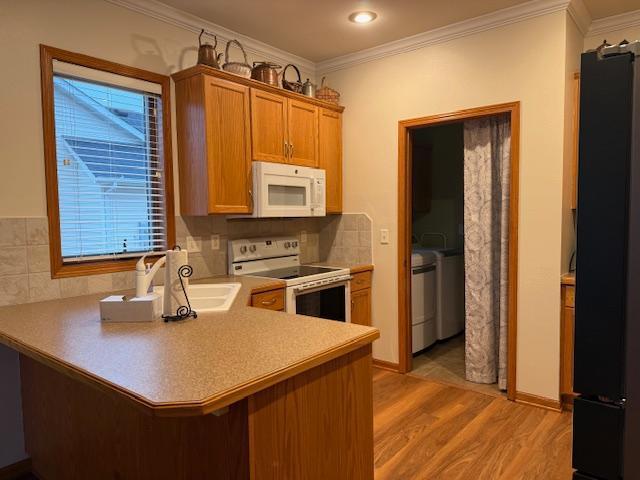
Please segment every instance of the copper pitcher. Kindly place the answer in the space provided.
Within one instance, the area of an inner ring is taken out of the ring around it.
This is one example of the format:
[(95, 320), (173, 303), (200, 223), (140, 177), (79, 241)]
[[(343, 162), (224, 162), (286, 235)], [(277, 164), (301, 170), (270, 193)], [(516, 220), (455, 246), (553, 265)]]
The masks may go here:
[[(198, 56), (198, 64), (206, 65), (220, 70), (220, 61), (222, 57), (222, 53), (218, 54), (216, 51), (217, 43), (217, 37), (214, 35), (206, 32), (203, 28), (198, 38), (199, 43)], [(213, 38), (215, 43), (212, 45), (208, 43), (202, 43), (202, 37), (205, 33)]]

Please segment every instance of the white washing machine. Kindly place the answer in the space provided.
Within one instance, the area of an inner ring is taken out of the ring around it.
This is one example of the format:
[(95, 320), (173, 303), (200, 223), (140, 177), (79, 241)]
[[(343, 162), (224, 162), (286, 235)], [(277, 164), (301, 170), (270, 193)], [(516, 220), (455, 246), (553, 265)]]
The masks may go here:
[(461, 333), (465, 326), (465, 305), (464, 266), (464, 257), (462, 251), (454, 249), (440, 249), (435, 251), (437, 259), (437, 299), (437, 340), (443, 340)]
[(437, 275), (436, 268), (437, 256), (433, 250), (420, 250), (413, 251), (411, 259), (411, 289), (412, 311), (412, 352), (415, 353), (424, 349), (436, 342), (437, 338)]

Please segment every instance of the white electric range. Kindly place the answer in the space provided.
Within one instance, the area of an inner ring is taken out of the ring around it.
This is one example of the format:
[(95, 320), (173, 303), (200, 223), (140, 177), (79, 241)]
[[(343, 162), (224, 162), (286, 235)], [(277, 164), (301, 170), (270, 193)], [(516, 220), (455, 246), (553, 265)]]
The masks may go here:
[(349, 269), (309, 265), (302, 265), (300, 261), (300, 246), (297, 237), (276, 237), (268, 238), (231, 240), (228, 244), (229, 274), (238, 275), (249, 275), (283, 280), (286, 285), (286, 312), (294, 313), (350, 323), (350, 283), (351, 277)]

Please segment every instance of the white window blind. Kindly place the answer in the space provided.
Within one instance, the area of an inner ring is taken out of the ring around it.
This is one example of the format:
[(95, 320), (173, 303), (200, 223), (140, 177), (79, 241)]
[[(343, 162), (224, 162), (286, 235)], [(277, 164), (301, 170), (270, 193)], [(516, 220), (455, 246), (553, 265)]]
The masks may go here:
[(134, 83), (128, 78), (80, 67), (93, 73), (74, 70), (72, 65), (54, 62), (54, 105), (61, 246), (63, 263), (129, 257), (166, 249), (164, 164), (162, 130), (162, 101), (155, 84), (147, 82)]

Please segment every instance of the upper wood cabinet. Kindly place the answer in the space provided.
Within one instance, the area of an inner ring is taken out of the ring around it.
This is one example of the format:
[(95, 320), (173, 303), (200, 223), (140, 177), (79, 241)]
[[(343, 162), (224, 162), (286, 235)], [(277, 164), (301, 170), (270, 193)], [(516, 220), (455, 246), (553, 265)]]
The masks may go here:
[(323, 108), (322, 107), (319, 112), (318, 145), (319, 143), (318, 156), (318, 167), (326, 170), (326, 213), (342, 213), (342, 122), (340, 113)]
[(318, 168), (318, 107), (305, 102), (289, 99), (288, 102), (288, 132), (289, 154), (289, 162), (298, 165), (306, 166), (314, 168)]
[(318, 107), (308, 103), (255, 89), (251, 89), (252, 147), (254, 160), (266, 161), (280, 163), (289, 163), (317, 168), (318, 164)]
[(338, 213), (342, 211), (342, 107), (206, 66), (198, 65), (171, 75), (175, 82), (180, 183), (181, 213), (185, 215), (234, 214), (252, 213), (252, 191), (251, 160), (298, 165), (326, 169), (327, 213)]
[(251, 196), (250, 91), (248, 87), (229, 81), (204, 75), (197, 75), (176, 83), (177, 110), (177, 132), (179, 159), (181, 213), (187, 215), (204, 215), (214, 213), (250, 213), (252, 209)]
[(288, 163), (288, 154), (287, 131), (288, 127), (287, 116), (287, 101), (285, 97), (254, 89), (251, 89), (251, 108), (252, 142), (253, 159), (256, 160), (280, 163)]

